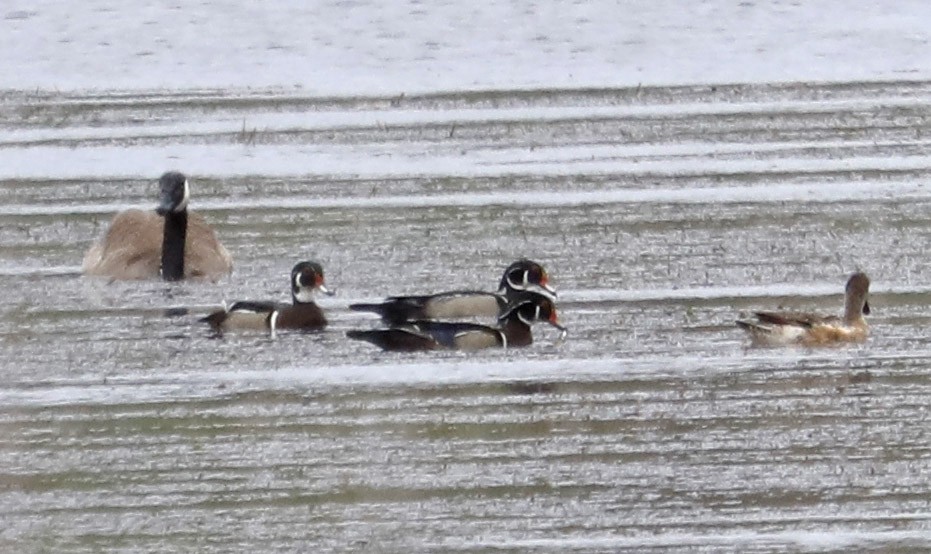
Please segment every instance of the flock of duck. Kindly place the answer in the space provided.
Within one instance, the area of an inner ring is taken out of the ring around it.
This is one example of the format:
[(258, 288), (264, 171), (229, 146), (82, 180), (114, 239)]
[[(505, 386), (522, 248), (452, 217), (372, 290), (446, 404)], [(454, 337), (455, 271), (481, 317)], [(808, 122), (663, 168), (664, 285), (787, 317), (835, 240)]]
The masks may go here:
[[(349, 309), (377, 314), (385, 325), (381, 328), (347, 331), (348, 338), (366, 341), (388, 351), (410, 351), (445, 349), (472, 350), (496, 347), (518, 347), (532, 344), (531, 324), (538, 321), (550, 323), (565, 337), (568, 330), (558, 322), (555, 291), (542, 264), (523, 258), (506, 267), (496, 292), (454, 291), (428, 295), (390, 297), (379, 303), (351, 304)], [(187, 178), (179, 172), (167, 172), (159, 178), (160, 200), (154, 212), (132, 209), (117, 213), (104, 235), (90, 247), (83, 261), (84, 274), (122, 280), (158, 278), (170, 281), (185, 279), (217, 280), (232, 271), (232, 258), (203, 217), (188, 209), (191, 189)], [(865, 341), (869, 330), (864, 315), (869, 315), (869, 277), (858, 271), (847, 280), (843, 317), (796, 312), (755, 312), (750, 318), (737, 320), (737, 326), (747, 331), (754, 345), (767, 346), (793, 345), (816, 346)], [(278, 329), (321, 330), (327, 325), (326, 317), (315, 301), (315, 293), (334, 294), (325, 287), (323, 266), (313, 260), (296, 263), (290, 277), (292, 304), (263, 301), (238, 301), (201, 319), (218, 333), (239, 329), (265, 330), (274, 337)], [(495, 327), (462, 319), (498, 318)]]

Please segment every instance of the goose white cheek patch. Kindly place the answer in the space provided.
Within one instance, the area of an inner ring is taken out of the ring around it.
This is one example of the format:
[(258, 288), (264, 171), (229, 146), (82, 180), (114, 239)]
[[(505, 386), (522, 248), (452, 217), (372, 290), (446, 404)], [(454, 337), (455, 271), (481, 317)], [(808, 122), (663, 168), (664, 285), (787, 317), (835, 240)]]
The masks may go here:
[(174, 211), (179, 212), (186, 210), (189, 203), (190, 197), (189, 181), (186, 178), (183, 185), (183, 196), (181, 201), (177, 207)]

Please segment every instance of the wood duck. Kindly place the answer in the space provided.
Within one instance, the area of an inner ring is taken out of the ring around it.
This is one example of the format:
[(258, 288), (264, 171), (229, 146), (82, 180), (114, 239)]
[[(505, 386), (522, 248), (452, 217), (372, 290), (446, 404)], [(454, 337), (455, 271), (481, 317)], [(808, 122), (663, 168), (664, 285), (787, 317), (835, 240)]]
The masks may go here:
[(306, 331), (322, 330), (328, 323), (322, 310), (314, 301), (314, 292), (319, 291), (331, 295), (336, 294), (325, 287), (323, 268), (319, 263), (304, 261), (295, 265), (291, 272), (292, 305), (273, 302), (239, 301), (223, 310), (217, 311), (202, 319), (218, 332), (234, 329), (268, 330), (273, 338), (277, 329), (296, 329)]
[(347, 332), (348, 337), (369, 342), (385, 350), (406, 352), (427, 350), (450, 349), (468, 351), (497, 347), (523, 347), (532, 344), (531, 324), (537, 320), (546, 321), (561, 331), (560, 340), (566, 336), (567, 329), (559, 324), (555, 305), (550, 297), (535, 293), (527, 293), (509, 307), (498, 319), (499, 325), (494, 327), (464, 322), (413, 321), (386, 329), (364, 330), (352, 330)]
[(160, 177), (160, 201), (154, 212), (131, 209), (118, 213), (113, 219), (106, 233), (86, 253), (82, 266), (85, 274), (121, 280), (143, 279), (161, 276), (165, 281), (175, 281), (187, 278), (217, 280), (232, 270), (232, 260), (229, 253), (218, 240), (213, 230), (201, 216), (187, 209), (190, 198), (190, 190), (187, 178), (179, 172), (167, 172)]
[(410, 321), (449, 319), (459, 319), (473, 317), (498, 317), (523, 293), (535, 292), (555, 300), (556, 291), (549, 285), (547, 271), (538, 263), (524, 258), (509, 265), (504, 272), (497, 292), (492, 292), (464, 290), (417, 296), (390, 296), (381, 304), (353, 304), (348, 307), (355, 311), (367, 311), (377, 313), (387, 325), (395, 325)]
[(855, 273), (848, 279), (845, 290), (845, 308), (843, 317), (829, 316), (798, 312), (755, 312), (753, 320), (737, 320), (737, 325), (749, 333), (754, 346), (775, 346), (798, 345), (812, 347), (864, 341), (868, 335), (868, 324), (863, 316), (871, 314), (868, 299), (870, 280), (863, 272)]

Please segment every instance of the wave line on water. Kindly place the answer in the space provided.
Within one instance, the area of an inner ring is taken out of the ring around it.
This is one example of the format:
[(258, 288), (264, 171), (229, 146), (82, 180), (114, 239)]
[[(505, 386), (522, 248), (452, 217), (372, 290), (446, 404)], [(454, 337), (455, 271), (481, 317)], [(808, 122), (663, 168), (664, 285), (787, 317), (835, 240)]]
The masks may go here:
[[(633, 289), (629, 290), (607, 289), (560, 290), (560, 300), (567, 302), (603, 302), (608, 301), (631, 302), (707, 300), (718, 300), (752, 298), (779, 298), (783, 297), (802, 298), (814, 298), (832, 296), (842, 296), (845, 276), (841, 276), (836, 283), (778, 283), (763, 285), (732, 285), (654, 289)], [(909, 285), (871, 286), (871, 295), (906, 295), (931, 293), (931, 285)]]
[[(335, 145), (273, 144), (244, 149), (240, 144), (188, 144), (119, 146), (97, 145), (78, 148), (60, 145), (46, 145), (0, 148), (0, 180), (79, 180), (138, 179), (142, 175), (154, 176), (163, 171), (166, 158), (192, 176), (209, 176), (216, 179), (259, 176), (263, 178), (312, 176), (319, 178), (363, 180), (461, 177), (499, 179), (511, 177), (567, 177), (584, 175), (613, 176), (625, 181), (640, 178), (730, 176), (741, 178), (749, 175), (782, 177), (786, 175), (814, 176), (843, 174), (923, 172), (931, 168), (931, 158), (919, 144), (917, 152), (893, 156), (881, 152), (868, 155), (837, 155), (830, 153), (814, 156), (800, 152), (781, 158), (761, 157), (753, 145), (738, 142), (722, 146), (720, 152), (700, 145), (671, 146), (668, 153), (650, 146), (599, 143), (587, 153), (584, 146), (545, 147), (544, 153), (528, 147), (502, 149), (489, 147), (413, 149), (408, 143)], [(832, 185), (840, 190), (859, 183), (863, 175), (858, 175), (843, 186)], [(743, 153), (739, 160), (717, 155)], [(760, 147), (761, 153), (780, 151), (776, 148)], [(55, 159), (57, 164), (49, 165), (48, 159)]]
[[(824, 203), (845, 201), (892, 200), (899, 202), (911, 199), (931, 199), (931, 189), (920, 183), (891, 183), (880, 181), (864, 181), (838, 186), (833, 185), (797, 184), (718, 187), (683, 189), (659, 188), (620, 189), (568, 192), (534, 191), (420, 195), (391, 195), (371, 197), (257, 198), (245, 200), (206, 200), (198, 202), (196, 208), (201, 211), (218, 210), (282, 209), (389, 208), (477, 207), (490, 206), (563, 207), (618, 204), (707, 204), (740, 203), (763, 204), (782, 202)], [(0, 207), (0, 215), (17, 216), (75, 214), (105, 214), (136, 206), (119, 203), (83, 204), (8, 204)]]
[(255, 391), (284, 391), (352, 387), (398, 387), (402, 388), (546, 381), (550, 383), (637, 381), (692, 375), (696, 372), (731, 372), (778, 364), (796, 365), (799, 359), (833, 364), (842, 363), (847, 356), (862, 360), (862, 353), (849, 353), (785, 350), (762, 350), (749, 354), (686, 356), (677, 354), (631, 357), (569, 358), (555, 360), (507, 359), (509, 352), (479, 360), (450, 360), (419, 356), (404, 362), (398, 362), (396, 356), (385, 362), (328, 366), (295, 366), (276, 369), (227, 371), (175, 371), (165, 368), (138, 375), (114, 376), (102, 383), (98, 376), (52, 380), (39, 383), (12, 383), (0, 389), (0, 404), (7, 407), (62, 406), (94, 404), (117, 405), (172, 401), (197, 401)]
[(168, 124), (126, 125), (13, 129), (0, 138), (0, 146), (33, 142), (117, 139), (239, 133), (244, 125), (262, 130), (263, 134), (278, 133), (361, 130), (391, 126), (414, 126), (523, 123), (546, 124), (558, 121), (594, 121), (659, 117), (690, 117), (721, 115), (749, 115), (813, 113), (833, 114), (838, 112), (874, 110), (878, 104), (888, 109), (927, 106), (927, 97), (883, 97), (881, 98), (824, 100), (815, 104), (806, 100), (792, 100), (718, 103), (702, 102), (616, 106), (550, 106), (427, 110), (421, 109), (336, 111), (251, 112), (245, 119), (241, 113), (235, 112), (218, 119), (203, 121), (185, 119)]
[[(820, 531), (789, 530), (780, 532), (743, 532), (712, 534), (692, 534), (674, 533), (644, 536), (605, 535), (601, 536), (509, 540), (498, 538), (493, 542), (442, 543), (435, 546), (448, 550), (471, 550), (476, 548), (531, 549), (556, 549), (560, 550), (630, 548), (652, 548), (678, 546), (706, 546), (775, 545), (779, 544), (818, 549), (873, 546), (880, 544), (895, 545), (906, 542), (911, 546), (931, 545), (931, 535), (922, 530), (886, 530), (864, 531), (857, 527)], [(901, 516), (895, 515), (878, 517), (869, 515), (840, 515), (830, 520), (847, 523), (862, 521), (887, 524), (895, 522)], [(906, 520), (927, 520), (930, 515), (926, 513), (915, 519), (909, 514), (902, 514)], [(727, 520), (730, 525), (734, 520)]]

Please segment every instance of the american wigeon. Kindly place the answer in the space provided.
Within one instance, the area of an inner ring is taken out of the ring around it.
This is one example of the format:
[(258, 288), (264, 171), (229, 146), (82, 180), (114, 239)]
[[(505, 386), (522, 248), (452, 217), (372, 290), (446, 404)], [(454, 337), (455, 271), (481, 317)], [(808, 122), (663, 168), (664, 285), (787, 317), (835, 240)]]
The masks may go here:
[(753, 320), (738, 320), (736, 325), (750, 333), (753, 345), (764, 346), (783, 346), (787, 345), (820, 346), (864, 341), (868, 335), (868, 326), (864, 316), (870, 314), (868, 299), (870, 280), (863, 272), (856, 272), (848, 279), (845, 291), (845, 308), (843, 317), (794, 312), (755, 312)]

